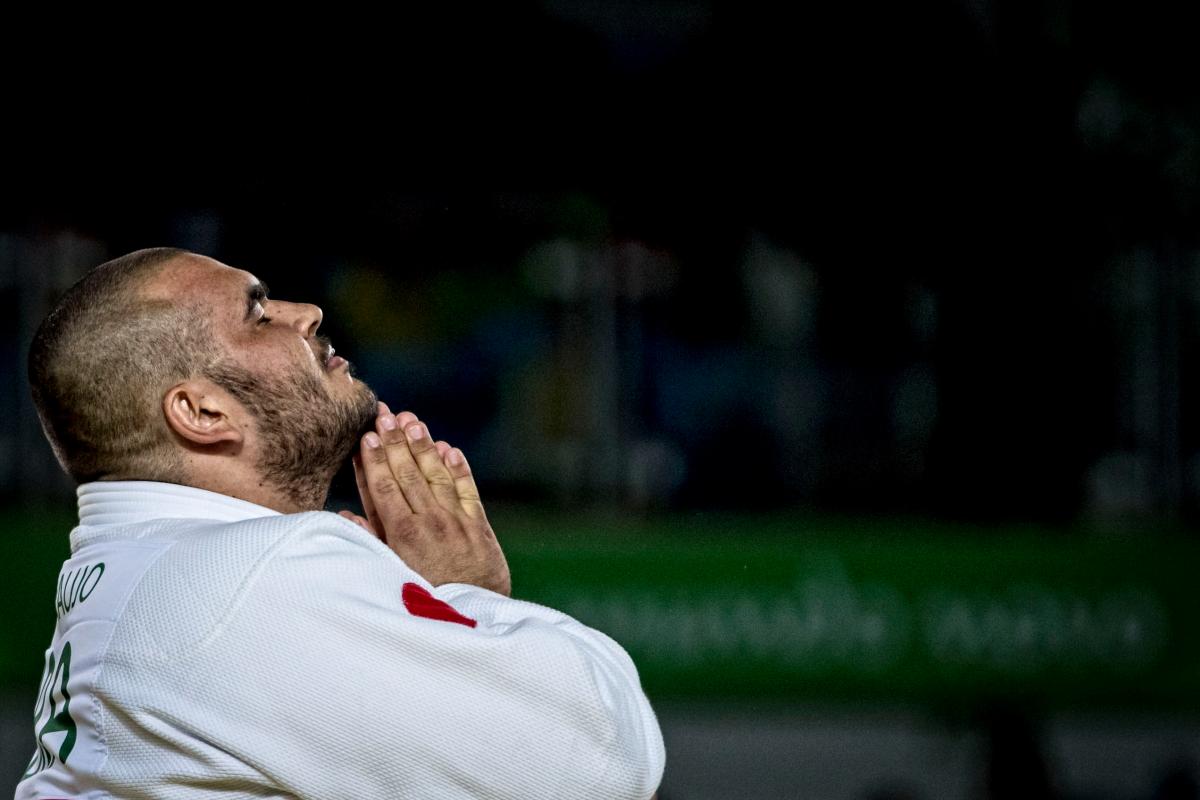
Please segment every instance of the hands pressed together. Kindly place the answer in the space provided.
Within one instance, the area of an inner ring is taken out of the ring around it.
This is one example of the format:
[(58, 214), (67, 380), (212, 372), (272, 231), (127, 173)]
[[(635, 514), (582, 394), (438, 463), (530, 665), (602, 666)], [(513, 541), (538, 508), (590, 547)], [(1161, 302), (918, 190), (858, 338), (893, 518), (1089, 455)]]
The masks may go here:
[(460, 450), (442, 441), (434, 442), (427, 427), (410, 411), (394, 415), (381, 401), (374, 431), (363, 436), (353, 462), (365, 518), (348, 511), (338, 512), (374, 534), (431, 584), (464, 583), (480, 586), (507, 596), (511, 593), (511, 581), (506, 559), (488, 522), (468, 463)]

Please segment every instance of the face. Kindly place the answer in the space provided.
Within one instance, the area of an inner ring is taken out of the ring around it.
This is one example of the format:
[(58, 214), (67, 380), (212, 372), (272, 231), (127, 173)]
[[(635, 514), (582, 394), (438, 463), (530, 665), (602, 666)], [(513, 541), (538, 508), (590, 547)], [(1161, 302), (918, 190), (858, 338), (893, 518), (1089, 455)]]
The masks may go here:
[(353, 376), (350, 363), (335, 353), (330, 341), (317, 333), (323, 312), (315, 305), (270, 299), (265, 286), (251, 274), (196, 255), (169, 265), (158, 278), (168, 277), (166, 290), (176, 298), (198, 299), (215, 332), (220, 356), (207, 370), (207, 376), (237, 399), (253, 417), (260, 453), (258, 466), (264, 478), (289, 494), (301, 506), (321, 505), (333, 475), (355, 447), (360, 435), (373, 427), (377, 399), (369, 387)]

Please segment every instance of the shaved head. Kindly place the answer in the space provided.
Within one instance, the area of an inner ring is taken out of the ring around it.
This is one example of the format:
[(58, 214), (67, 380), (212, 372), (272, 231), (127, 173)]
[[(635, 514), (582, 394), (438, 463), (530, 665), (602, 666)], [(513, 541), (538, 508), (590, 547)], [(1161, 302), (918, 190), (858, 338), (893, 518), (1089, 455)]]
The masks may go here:
[(161, 420), (160, 402), (164, 391), (174, 382), (202, 372), (220, 353), (202, 313), (186, 306), (144, 296), (141, 288), (173, 262), (195, 257), (186, 251), (168, 248), (139, 250), (96, 267), (69, 289), (36, 332), (29, 354), (29, 372), (32, 394), (45, 433), (63, 469), (78, 483), (102, 479), (136, 478), (180, 482), (180, 459)]
[(352, 375), (350, 362), (335, 356), (331, 341), (317, 333), (323, 314), (318, 306), (269, 298), (266, 286), (250, 273), (184, 250), (160, 248), (137, 251), (94, 268), (68, 291), (37, 331), (29, 355), (31, 390), (46, 435), (63, 469), (79, 484), (99, 480), (152, 480), (244, 494), (293, 510), (322, 508), (333, 475), (374, 421), (377, 400), (370, 388)]

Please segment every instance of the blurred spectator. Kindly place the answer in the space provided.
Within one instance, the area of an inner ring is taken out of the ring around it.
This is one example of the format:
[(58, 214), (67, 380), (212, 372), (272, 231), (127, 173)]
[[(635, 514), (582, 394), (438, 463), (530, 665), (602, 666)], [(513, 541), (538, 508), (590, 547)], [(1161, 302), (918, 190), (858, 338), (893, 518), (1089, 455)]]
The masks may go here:
[(1197, 800), (1200, 796), (1200, 788), (1193, 768), (1185, 765), (1180, 765), (1170, 769), (1160, 780), (1153, 793), (1151, 800)]
[(1051, 800), (1059, 796), (1053, 785), (1050, 770), (1038, 739), (1033, 721), (1024, 713), (1010, 708), (994, 707), (983, 715), (987, 738), (986, 755), (986, 797), (990, 800)]

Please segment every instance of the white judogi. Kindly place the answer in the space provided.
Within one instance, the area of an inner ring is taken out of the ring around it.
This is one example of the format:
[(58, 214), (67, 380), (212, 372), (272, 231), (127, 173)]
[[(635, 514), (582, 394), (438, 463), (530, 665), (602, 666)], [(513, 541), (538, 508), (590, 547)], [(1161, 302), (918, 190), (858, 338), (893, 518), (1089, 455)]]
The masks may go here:
[(80, 517), (54, 598), (58, 619), (35, 711), (36, 750), (16, 800), (55, 798), (401, 798), (415, 800), (466, 798), (644, 800), (654, 792), (665, 766), (662, 737), (631, 660), (616, 642), (557, 611), (459, 583), (434, 588), (367, 532), (335, 514), (316, 512), (289, 515), (208, 491), (171, 484), (132, 481), (88, 483), (78, 489)]

